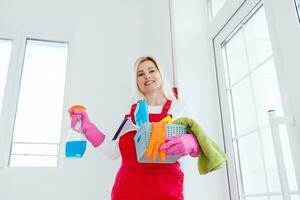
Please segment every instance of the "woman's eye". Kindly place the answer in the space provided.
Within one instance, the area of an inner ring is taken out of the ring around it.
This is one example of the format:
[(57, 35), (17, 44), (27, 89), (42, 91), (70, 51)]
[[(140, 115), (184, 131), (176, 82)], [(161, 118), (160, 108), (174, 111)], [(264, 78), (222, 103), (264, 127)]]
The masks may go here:
[(155, 70), (150, 70), (150, 74), (151, 73), (155, 72)]
[(137, 75), (138, 77), (143, 76), (143, 73), (140, 73)]

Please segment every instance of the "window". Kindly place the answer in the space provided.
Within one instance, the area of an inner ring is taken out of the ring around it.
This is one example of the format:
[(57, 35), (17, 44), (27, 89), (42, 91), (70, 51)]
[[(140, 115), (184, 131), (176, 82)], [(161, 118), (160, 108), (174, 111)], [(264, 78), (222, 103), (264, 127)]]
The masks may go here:
[(60, 138), (60, 133), (62, 118), (62, 113), (66, 67), (67, 63), (68, 44), (61, 42), (27, 39), (26, 43), (22, 74), (20, 85), (18, 101), (16, 113), (9, 165), (14, 167), (23, 166), (53, 167), (57, 166)]
[(12, 40), (5, 39), (1, 39), (0, 37), (0, 114), (1, 112), (4, 93), (7, 77), (7, 75), (9, 64), (11, 52), (12, 46)]
[[(264, 7), (259, 4), (246, 18), (239, 22), (238, 26), (233, 26), (230, 28), (225, 28), (226, 32), (221, 32), (220, 38), (217, 38), (218, 44), (214, 44), (220, 53), (216, 53), (216, 58), (223, 61), (217, 61), (217, 65), (223, 65), (218, 68), (218, 76), (225, 76), (224, 81), (219, 81), (226, 86), (219, 86), (221, 91), (221, 101), (226, 102), (228, 111), (223, 108), (222, 112), (227, 111), (230, 125), (230, 134), (225, 136), (230, 138), (230, 142), (233, 153), (236, 176), (238, 180), (238, 189), (239, 199), (244, 200), (264, 199), (269, 200), (277, 199), (280, 200), (284, 199), (276, 159), (273, 141), (269, 123), (268, 114), (268, 110), (275, 110), (280, 116), (284, 115), (284, 111), (280, 91), (277, 73), (273, 56)], [(296, 179), (294, 166), (288, 138), (288, 133), (285, 125), (280, 125), (280, 134), (281, 144), (283, 152), (289, 191), (287, 192), (291, 199), (299, 199), (299, 191)], [(219, 74), (222, 70), (223, 74)]]
[(298, 17), (299, 23), (300, 21), (300, 0), (295, 0), (295, 4)]
[(221, 9), (225, 3), (227, 1), (225, 0), (208, 0), (208, 4), (209, 16), (211, 22), (212, 20), (217, 14)]

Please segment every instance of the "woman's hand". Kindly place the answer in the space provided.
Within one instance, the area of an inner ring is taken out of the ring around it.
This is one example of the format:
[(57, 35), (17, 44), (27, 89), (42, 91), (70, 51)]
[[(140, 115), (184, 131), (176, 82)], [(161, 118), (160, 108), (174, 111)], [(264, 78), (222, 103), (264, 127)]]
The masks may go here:
[(190, 155), (193, 157), (197, 157), (200, 155), (201, 151), (201, 149), (199, 145), (197, 140), (193, 134), (184, 134), (182, 135), (174, 136), (166, 139), (166, 143), (161, 146), (159, 150), (166, 150), (167, 155), (179, 155), (181, 156)]
[(81, 119), (81, 130), (85, 133), (87, 128), (92, 124), (90, 120), (86, 111), (84, 110), (80, 110), (78, 109), (74, 111), (70, 110), (69, 110), (71, 121), (71, 128), (78, 132), (80, 131), (76, 129), (76, 123), (80, 121)]
[(73, 110), (69, 110), (71, 121), (71, 128), (79, 132), (79, 130), (76, 130), (76, 124), (80, 119), (81, 121), (81, 129), (85, 136), (88, 141), (91, 142), (94, 147), (99, 146), (103, 142), (105, 138), (105, 134), (102, 133), (90, 120), (86, 111), (77, 109), (79, 110), (71, 111)]

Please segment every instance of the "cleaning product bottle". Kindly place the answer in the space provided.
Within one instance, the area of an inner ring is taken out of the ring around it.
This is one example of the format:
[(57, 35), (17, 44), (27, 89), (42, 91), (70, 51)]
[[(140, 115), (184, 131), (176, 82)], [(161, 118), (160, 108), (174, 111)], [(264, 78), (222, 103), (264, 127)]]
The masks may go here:
[[(87, 141), (86, 140), (81, 129), (81, 124), (82, 122), (80, 118), (75, 125), (74, 129), (71, 128), (68, 133), (66, 142), (65, 151), (65, 156), (68, 158), (81, 158), (84, 154), (86, 150)], [(72, 115), (73, 114), (75, 110), (79, 109), (80, 110), (85, 110), (87, 109), (83, 106), (79, 105), (73, 105), (69, 110), (70, 115)]]
[(137, 107), (134, 114), (135, 115), (136, 125), (140, 127), (145, 123), (149, 123), (149, 116), (148, 105), (146, 101), (147, 100), (139, 100), (137, 103)]

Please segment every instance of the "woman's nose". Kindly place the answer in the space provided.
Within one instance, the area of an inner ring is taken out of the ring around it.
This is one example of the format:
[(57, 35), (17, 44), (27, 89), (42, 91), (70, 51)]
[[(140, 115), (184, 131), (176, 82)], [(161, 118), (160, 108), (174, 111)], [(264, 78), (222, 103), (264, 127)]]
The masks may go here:
[(150, 73), (145, 73), (145, 77), (146, 79), (150, 77)]

